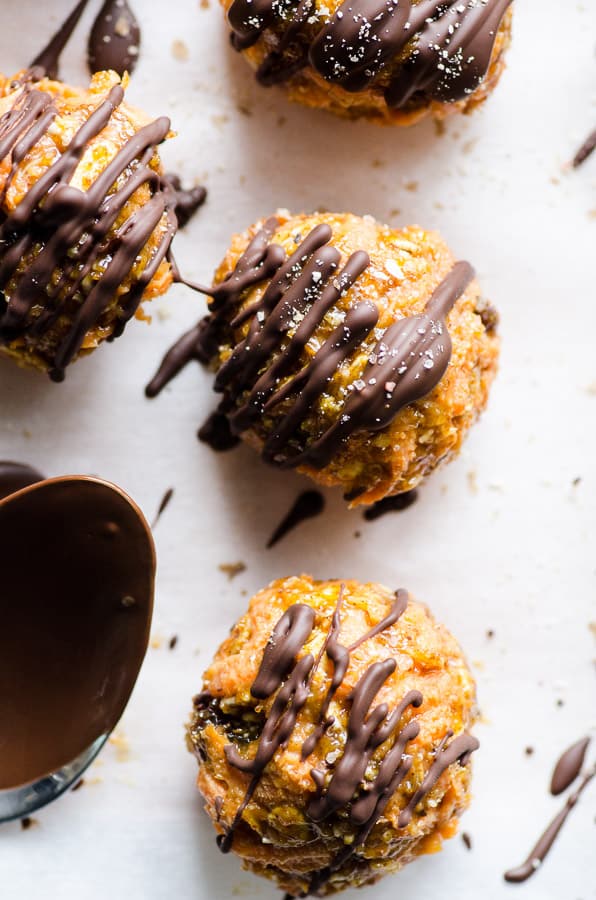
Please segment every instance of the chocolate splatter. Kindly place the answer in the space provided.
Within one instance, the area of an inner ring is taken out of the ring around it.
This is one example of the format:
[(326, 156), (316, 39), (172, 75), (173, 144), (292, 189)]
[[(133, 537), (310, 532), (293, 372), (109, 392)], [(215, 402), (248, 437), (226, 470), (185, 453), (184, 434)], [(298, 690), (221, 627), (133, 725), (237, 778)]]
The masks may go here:
[(463, 832), (461, 836), (462, 837), (462, 841), (468, 851), (471, 851), (473, 846), (471, 837), (467, 832)]
[(171, 637), (169, 641), (168, 646), (170, 650), (174, 650), (176, 647), (178, 643), (179, 639), (177, 635), (175, 635)]
[(68, 41), (72, 35), (87, 5), (90, 0), (81, 0), (67, 18), (47, 45), (36, 57), (28, 68), (34, 76), (40, 78), (45, 75), (51, 79), (56, 79), (58, 76), (60, 57)]
[[(95, 479), (71, 477), (42, 482), (22, 493), (11, 495), (0, 502), (0, 533), (2, 537), (2, 589), (0, 593), (0, 708), (2, 712), (2, 740), (0, 744), (0, 790), (13, 789), (55, 772), (74, 760), (101, 736), (111, 731), (121, 716), (134, 685), (145, 654), (152, 610), (155, 562), (150, 532), (137, 507), (117, 488)], [(27, 647), (27, 664), (23, 666), (23, 648)]]
[(267, 543), (267, 548), (271, 548), (275, 545), (292, 530), (306, 520), (315, 517), (323, 512), (325, 505), (325, 500), (323, 496), (319, 491), (313, 490), (307, 490), (300, 494), (290, 510), (277, 527)]
[[(541, 836), (522, 865), (507, 871), (503, 876), (506, 881), (512, 883), (523, 883), (536, 872), (546, 858), (567, 818), (590, 783), (596, 776), (596, 766), (585, 775), (576, 791), (569, 796), (563, 808), (555, 817)], [(556, 764), (551, 783), (551, 791), (557, 794), (569, 787), (578, 776), (583, 763), (589, 739), (583, 739), (566, 750)]]
[(201, 186), (188, 189), (183, 188), (180, 177), (176, 174), (169, 173), (163, 177), (163, 181), (168, 184), (174, 194), (175, 202), (175, 211), (179, 228), (185, 227), (205, 201), (207, 197), (207, 192), (205, 188)]
[(571, 746), (562, 754), (557, 763), (553, 772), (550, 788), (551, 794), (556, 796), (564, 792), (580, 775), (584, 762), (586, 753), (591, 740), (589, 737), (585, 737)]
[(0, 500), (24, 488), (36, 483), (44, 480), (45, 476), (31, 466), (10, 461), (0, 461)]
[(404, 511), (414, 504), (418, 499), (419, 494), (418, 490), (414, 489), (394, 496), (387, 497), (375, 503), (364, 511), (363, 516), (367, 521), (373, 521), (388, 513)]
[(132, 73), (138, 60), (141, 38), (140, 26), (127, 0), (105, 0), (92, 28), (88, 43), (88, 62), (91, 73), (106, 70), (114, 70), (122, 77), (125, 72)]
[(165, 493), (161, 501), (154, 519), (151, 526), (153, 530), (158, 523), (162, 515), (165, 511), (169, 505), (174, 495), (174, 488), (170, 487)]
[[(420, 691), (410, 690), (394, 710), (384, 704), (373, 707), (376, 694), (396, 669), (396, 660), (389, 658), (369, 665), (352, 692), (345, 746), (329, 780), (324, 772), (312, 768), (311, 776), (317, 788), (307, 808), (307, 817), (315, 823), (343, 809), (356, 830), (353, 842), (339, 853), (330, 865), (312, 875), (308, 893), (315, 894), (329, 879), (364, 844), (396, 790), (409, 773), (414, 759), (406, 753), (406, 746), (419, 735), (420, 725), (411, 715), (405, 726), (402, 720), (408, 709), (417, 709), (424, 703)], [(233, 743), (224, 747), (228, 764), (251, 776), (248, 788), (231, 824), (217, 840), (223, 853), (231, 849), (235, 832), (267, 766), (277, 751), (289, 741), (301, 711), (310, 694), (310, 684), (326, 655), (334, 671), (315, 726), (302, 745), (302, 759), (308, 757), (333, 720), (328, 717), (329, 707), (347, 672), (351, 652), (396, 622), (406, 609), (409, 599), (406, 590), (397, 590), (387, 616), (348, 648), (339, 641), (341, 608), (345, 588), (341, 585), (337, 602), (324, 643), (316, 658), (311, 653), (295, 658), (309, 641), (315, 625), (316, 611), (302, 602), (289, 607), (278, 622), (264, 651), (259, 671), (251, 689), (251, 695), (260, 701), (275, 696), (261, 733), (255, 755), (249, 759), (241, 755)], [(468, 733), (454, 737), (449, 731), (436, 749), (434, 761), (418, 789), (412, 795), (399, 817), (399, 827), (406, 827), (415, 808), (432, 789), (444, 771), (455, 762), (465, 765), (479, 742)], [(394, 743), (379, 763), (377, 775), (362, 789), (366, 770), (377, 748), (391, 737)], [(200, 710), (213, 700), (207, 693), (195, 699), (195, 707)]]
[(572, 162), (573, 168), (577, 168), (585, 162), (592, 154), (596, 148), (596, 130), (594, 130), (588, 137), (576, 153)]
[(309, 65), (324, 78), (351, 93), (365, 91), (386, 74), (384, 96), (388, 107), (398, 109), (434, 100), (449, 102), (465, 99), (480, 85), (488, 71), (500, 24), (512, 0), (485, 0), (475, 3), (446, 0), (345, 0), (325, 24), (321, 24), (313, 37), (312, 3), (308, 0), (293, 0), (280, 4), (272, 0), (234, 0), (228, 12), (234, 48), (242, 50), (254, 45), (266, 30), (273, 46), (257, 70), (257, 79), (264, 85), (283, 83)]
[[(369, 300), (354, 304), (304, 367), (299, 367), (304, 348), (342, 295), (353, 286), (369, 265), (368, 253), (355, 251), (340, 271), (341, 253), (331, 245), (332, 229), (325, 223), (314, 228), (288, 259), (282, 247), (271, 242), (279, 221), (271, 217), (251, 241), (227, 279), (211, 288), (192, 287), (211, 296), (210, 313), (169, 351), (145, 392), (153, 398), (192, 360), (207, 362), (217, 354), (220, 332), (236, 328), (251, 319), (247, 336), (238, 342), (217, 373), (214, 389), (224, 395), (216, 414), (200, 432), (201, 439), (211, 441), (214, 420), (220, 429), (227, 418), (230, 436), (238, 437), (258, 423), (259, 418), (283, 407), (284, 411), (261, 447), (265, 461), (283, 467), (310, 466), (322, 470), (346, 440), (355, 432), (383, 430), (402, 408), (429, 394), (440, 381), (449, 365), (452, 346), (445, 319), (475, 275), (469, 263), (458, 262), (434, 291), (421, 314), (398, 320), (378, 335), (378, 308)], [(302, 425), (338, 368), (369, 340), (374, 329), (376, 342), (370, 347), (369, 360), (360, 378), (355, 380), (336, 418), (323, 427), (322, 433), (305, 446)], [(241, 310), (246, 290), (269, 280), (260, 300)]]
[[(63, 381), (66, 367), (78, 353), (88, 331), (97, 325), (155, 230), (162, 224), (162, 239), (141, 272), (136, 275), (127, 294), (119, 298), (119, 320), (112, 337), (118, 337), (137, 310), (145, 289), (168, 254), (176, 228), (173, 195), (150, 164), (157, 145), (165, 139), (170, 129), (169, 119), (163, 117), (140, 129), (125, 144), (85, 192), (69, 185), (87, 144), (101, 133), (125, 95), (118, 84), (87, 118), (57, 160), (31, 186), (15, 210), (1, 217), (0, 230), (0, 344), (9, 345), (17, 340), (35, 344), (60, 334), (57, 346), (52, 352), (51, 379)], [(51, 128), (58, 114), (52, 95), (28, 83), (21, 87), (12, 109), (0, 119), (0, 161), (10, 158), (12, 166), (0, 194), (2, 204), (23, 158)], [(112, 232), (132, 194), (143, 184), (151, 191), (150, 199)], [(62, 332), (65, 313), (77, 303), (65, 336)], [(86, 287), (89, 274), (102, 268), (102, 275)], [(33, 315), (37, 307), (44, 309), (40, 315)]]

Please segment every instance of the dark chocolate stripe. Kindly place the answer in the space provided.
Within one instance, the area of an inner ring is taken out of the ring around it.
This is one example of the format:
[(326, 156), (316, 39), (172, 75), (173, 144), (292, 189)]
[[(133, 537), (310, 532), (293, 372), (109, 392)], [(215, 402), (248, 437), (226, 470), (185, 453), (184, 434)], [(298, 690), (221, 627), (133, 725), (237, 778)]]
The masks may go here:
[[(207, 361), (216, 356), (220, 343), (233, 342), (233, 331), (250, 319), (247, 336), (238, 342), (216, 376), (215, 389), (224, 394), (218, 412), (227, 417), (232, 435), (238, 436), (256, 425), (262, 416), (283, 409), (261, 450), (265, 460), (284, 467), (307, 465), (323, 469), (351, 435), (361, 431), (378, 431), (388, 426), (402, 408), (429, 394), (444, 376), (453, 349), (444, 319), (475, 276), (469, 263), (459, 262), (435, 290), (421, 314), (396, 321), (377, 340), (361, 378), (354, 382), (338, 416), (306, 447), (302, 425), (341, 365), (361, 349), (378, 323), (379, 309), (370, 301), (360, 302), (347, 310), (343, 322), (332, 331), (305, 367), (298, 368), (304, 349), (330, 311), (366, 270), (370, 261), (364, 250), (353, 253), (339, 272), (341, 254), (330, 244), (332, 233), (328, 224), (315, 227), (287, 260), (281, 247), (271, 242), (278, 220), (272, 219), (255, 236), (227, 279), (213, 288), (193, 287), (212, 296), (211, 314), (173, 347), (145, 391), (152, 398), (192, 359)], [(260, 300), (241, 309), (246, 290), (270, 280)]]
[[(423, 704), (423, 695), (414, 689), (391, 711), (385, 702), (374, 707), (374, 700), (380, 689), (396, 670), (396, 660), (390, 658), (369, 665), (351, 694), (346, 740), (342, 753), (328, 779), (326, 772), (314, 768), (311, 773), (316, 789), (305, 812), (312, 822), (319, 822), (344, 809), (356, 831), (353, 842), (339, 853), (330, 865), (312, 875), (308, 893), (315, 893), (364, 843), (398, 787), (410, 770), (413, 759), (405, 753), (407, 745), (419, 735), (420, 725), (414, 718), (402, 726), (403, 717), (409, 707), (416, 709)], [(308, 758), (333, 720), (328, 714), (330, 704), (345, 677), (352, 653), (362, 644), (393, 625), (406, 610), (409, 598), (405, 590), (397, 590), (388, 614), (349, 647), (343, 646), (339, 639), (341, 606), (345, 594), (342, 584), (326, 637), (316, 659), (309, 653), (297, 658), (310, 639), (315, 625), (316, 611), (304, 603), (293, 605), (281, 617), (265, 649), (257, 677), (251, 689), (252, 695), (261, 701), (275, 695), (253, 758), (242, 757), (234, 745), (227, 745), (225, 751), (228, 764), (252, 776), (247, 790), (230, 826), (217, 840), (223, 852), (231, 850), (234, 835), (268, 765), (277, 751), (287, 745), (309, 694), (310, 684), (325, 655), (332, 663), (333, 671), (314, 729), (302, 744), (302, 759)], [(438, 746), (431, 768), (399, 817), (399, 827), (406, 827), (416, 807), (432, 789), (445, 770), (459, 760), (463, 766), (478, 745), (477, 739), (465, 733), (452, 740), (450, 731)], [(389, 738), (394, 741), (385, 754), (373, 780), (365, 783), (365, 773), (375, 751)]]
[(265, 85), (286, 81), (308, 63), (327, 80), (353, 92), (363, 91), (386, 72), (390, 74), (384, 97), (389, 108), (403, 108), (420, 94), (427, 98), (450, 102), (463, 99), (476, 89), (487, 73), (500, 23), (512, 0), (421, 0), (345, 0), (329, 21), (312, 36), (314, 0), (234, 0), (228, 13), (235, 48), (241, 50), (253, 45), (267, 29), (272, 29), (278, 37), (275, 49), (269, 51), (257, 72), (258, 79)]

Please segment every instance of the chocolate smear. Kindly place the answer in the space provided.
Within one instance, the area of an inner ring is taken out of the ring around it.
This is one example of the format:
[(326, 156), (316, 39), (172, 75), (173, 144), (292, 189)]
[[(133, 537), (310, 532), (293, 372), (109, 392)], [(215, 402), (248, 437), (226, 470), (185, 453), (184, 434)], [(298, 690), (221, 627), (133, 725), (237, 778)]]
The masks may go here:
[(132, 73), (138, 60), (141, 38), (140, 26), (127, 0), (105, 0), (92, 28), (88, 43), (88, 62), (91, 73), (106, 70), (114, 70), (122, 77), (125, 72)]
[(572, 164), (573, 168), (577, 168), (585, 162), (592, 154), (596, 148), (596, 128), (584, 142), (575, 155)]
[(414, 504), (418, 499), (419, 494), (418, 490), (414, 489), (413, 490), (385, 498), (375, 503), (364, 511), (363, 516), (367, 521), (373, 521), (388, 513), (404, 511)]
[(150, 531), (139, 510), (123, 492), (108, 483), (86, 477), (67, 477), (41, 482), (0, 501), (0, 542), (2, 546), (2, 590), (0, 594), (0, 720), (3, 726), (0, 747), (0, 790), (16, 788), (60, 770), (114, 728), (122, 714), (135, 683), (147, 648), (153, 601), (155, 558)]
[(591, 740), (589, 737), (585, 737), (574, 744), (565, 751), (559, 759), (554, 769), (551, 781), (550, 790), (551, 794), (556, 796), (564, 792), (580, 775), (584, 762), (586, 753)]
[[(539, 868), (547, 856), (570, 813), (587, 787), (596, 776), (596, 765), (583, 778), (577, 790), (569, 796), (563, 808), (555, 817), (543, 833), (525, 861), (518, 867), (508, 870), (504, 875), (505, 882), (514, 883), (522, 883), (531, 877)], [(580, 774), (589, 740), (585, 737), (565, 751), (556, 764), (551, 783), (551, 792), (557, 794), (563, 791), (573, 783)]]
[(56, 79), (58, 75), (60, 57), (68, 41), (72, 35), (87, 5), (90, 0), (81, 0), (74, 9), (47, 45), (33, 60), (29, 68), (38, 78), (44, 75), (51, 79)]
[(154, 529), (158, 523), (162, 515), (165, 511), (169, 505), (173, 497), (175, 492), (173, 487), (170, 487), (165, 493), (161, 501), (159, 506), (155, 517), (151, 525), (152, 529)]
[(181, 178), (175, 174), (170, 173), (163, 176), (163, 181), (168, 184), (174, 194), (175, 200), (175, 211), (179, 228), (185, 227), (205, 201), (207, 197), (207, 190), (202, 186), (186, 189), (182, 186)]
[(28, 465), (10, 461), (0, 461), (0, 500), (24, 488), (36, 483), (44, 480), (46, 478), (39, 471)]
[(267, 548), (271, 548), (290, 532), (304, 521), (317, 516), (322, 513), (325, 507), (325, 500), (322, 494), (316, 490), (307, 490), (300, 494), (293, 505), (290, 510), (277, 527), (266, 544)]
[(198, 437), (200, 441), (206, 444), (213, 450), (217, 452), (224, 452), (233, 449), (238, 446), (240, 442), (240, 438), (232, 434), (228, 420), (224, 415), (218, 412), (214, 412), (205, 422), (198, 432)]

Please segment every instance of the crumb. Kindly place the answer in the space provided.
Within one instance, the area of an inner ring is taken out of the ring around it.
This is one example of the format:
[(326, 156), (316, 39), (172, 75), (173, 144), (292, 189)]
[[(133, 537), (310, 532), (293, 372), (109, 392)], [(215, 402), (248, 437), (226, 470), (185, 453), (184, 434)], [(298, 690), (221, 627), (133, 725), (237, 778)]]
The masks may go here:
[(529, 757), (533, 755), (535, 751), (533, 746), (528, 745), (525, 749), (525, 755)]
[(594, 381), (586, 387), (586, 392), (592, 396), (596, 396), (596, 381)]
[(355, 531), (354, 534), (354, 538), (360, 538), (361, 536), (361, 532), (359, 531)]
[(596, 208), (592, 209), (587, 211), (589, 212), (587, 214), (589, 219), (596, 219)]
[(463, 832), (461, 836), (464, 844), (468, 851), (472, 849), (472, 841), (471, 837), (467, 832)]
[(492, 629), (488, 629), (486, 632), (486, 636), (489, 640), (493, 639), (495, 635), (495, 631)]
[(446, 133), (446, 127), (444, 121), (435, 119), (434, 122), (435, 133), (437, 137), (441, 137)]
[(469, 489), (472, 494), (478, 494), (477, 474), (473, 469), (467, 473), (467, 477), (468, 485)]
[(121, 598), (121, 605), (126, 608), (130, 608), (136, 605), (136, 601), (135, 598), (129, 595), (127, 595)]
[(472, 139), (465, 142), (462, 146), (462, 154), (468, 155), (472, 152), (474, 148), (477, 143), (477, 139)]
[(200, 0), (200, 1), (199, 5), (201, 9), (205, 10), (210, 8), (210, 4), (209, 0)]
[(591, 632), (595, 639), (596, 637), (596, 622), (592, 622), (588, 623), (588, 628)]
[(177, 39), (173, 41), (171, 49), (172, 55), (177, 60), (182, 62), (188, 60), (189, 56), (189, 51), (187, 45), (181, 39)]
[(74, 792), (79, 790), (85, 783), (85, 782), (84, 778), (80, 778), (75, 784), (70, 791)]
[(286, 116), (282, 115), (280, 115), (277, 120), (277, 127), (281, 127), (285, 124), (287, 120)]
[(379, 159), (375, 159), (371, 161), (371, 167), (374, 168), (380, 168), (384, 167), (385, 163), (381, 160)]
[(483, 661), (479, 660), (472, 660), (472, 664), (476, 669), (480, 671), (484, 671), (485, 667), (485, 663)]
[(21, 819), (21, 830), (28, 830), (33, 827), (37, 826), (40, 822), (36, 819), (28, 816)]
[(109, 743), (114, 747), (117, 761), (122, 762), (127, 762), (130, 758), (130, 745), (127, 737), (120, 731), (113, 732), (109, 739)]
[(253, 112), (251, 107), (247, 103), (241, 102), (236, 103), (236, 108), (238, 112), (247, 117), (252, 116)]
[(238, 575), (245, 571), (247, 567), (245, 563), (241, 561), (234, 563), (223, 563), (218, 566), (219, 570), (227, 576), (230, 581)]
[(400, 208), (394, 208), (389, 212), (390, 217), (396, 217), (400, 216), (402, 212)]
[(572, 482), (572, 486), (577, 486), (581, 483), (582, 479), (581, 476), (577, 476), (579, 477), (575, 477)]
[(403, 186), (407, 191), (411, 192), (415, 192), (417, 191), (419, 186), (419, 182), (415, 180), (410, 180), (412, 181), (405, 182)]
[(150, 647), (153, 649), (160, 649), (162, 645), (162, 639), (160, 636), (154, 635), (156, 636), (151, 637), (150, 643)]
[(564, 700), (560, 698), (559, 697), (556, 701), (556, 705), (559, 709), (560, 708), (564, 706)]

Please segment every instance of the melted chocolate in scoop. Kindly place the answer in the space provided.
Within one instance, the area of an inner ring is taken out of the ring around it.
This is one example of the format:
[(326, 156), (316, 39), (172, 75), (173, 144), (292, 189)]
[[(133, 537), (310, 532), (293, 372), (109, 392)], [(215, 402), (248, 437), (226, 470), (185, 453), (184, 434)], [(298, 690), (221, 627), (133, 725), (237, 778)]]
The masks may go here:
[(27, 465), (9, 461), (0, 461), (0, 500), (16, 492), (37, 482), (44, 480), (45, 476), (33, 468)]
[(0, 648), (0, 790), (22, 786), (64, 767), (100, 737), (112, 730), (121, 716), (134, 686), (147, 648), (153, 601), (155, 559), (149, 527), (138, 509), (123, 492), (105, 482), (83, 477), (68, 477), (43, 482), (0, 500), (0, 544), (2, 548), (2, 572)]
[(106, 0), (103, 5), (93, 25), (88, 44), (88, 63), (92, 73), (104, 70), (113, 70), (122, 76), (125, 72), (132, 73), (138, 58), (141, 36), (140, 26), (132, 10), (126, 0)]

